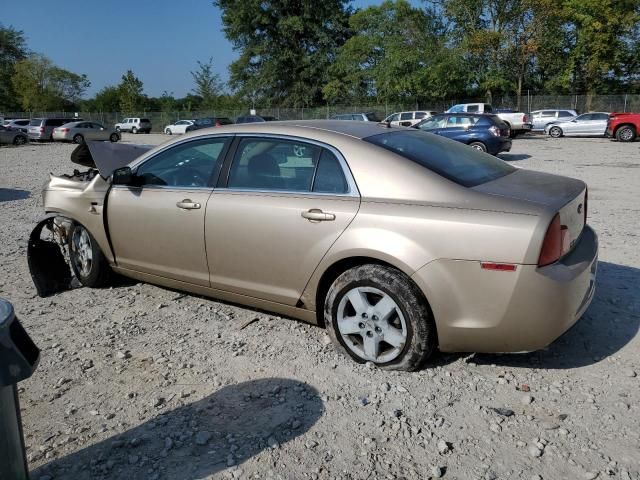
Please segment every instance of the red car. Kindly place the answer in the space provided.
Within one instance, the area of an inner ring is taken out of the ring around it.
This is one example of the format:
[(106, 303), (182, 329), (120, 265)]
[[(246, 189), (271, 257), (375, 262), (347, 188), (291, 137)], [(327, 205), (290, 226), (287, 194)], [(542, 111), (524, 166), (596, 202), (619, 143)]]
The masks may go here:
[(640, 129), (640, 113), (614, 113), (616, 112), (610, 114), (605, 134), (609, 137), (615, 138), (619, 141), (624, 142), (631, 142), (635, 140)]

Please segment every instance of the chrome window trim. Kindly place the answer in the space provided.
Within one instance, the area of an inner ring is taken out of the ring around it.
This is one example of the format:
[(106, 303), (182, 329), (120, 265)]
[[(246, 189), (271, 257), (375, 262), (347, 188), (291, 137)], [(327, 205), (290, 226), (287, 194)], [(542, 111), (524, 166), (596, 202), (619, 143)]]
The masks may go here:
[[(262, 193), (313, 196), (352, 197), (360, 198), (360, 194), (354, 178), (346, 160), (339, 150), (332, 146), (316, 140), (298, 136), (266, 133), (262, 134), (256, 133), (247, 133), (245, 134), (236, 134), (240, 141), (245, 138), (258, 138), (278, 140), (284, 140), (308, 143), (325, 149), (329, 151), (337, 158), (343, 174), (347, 183), (348, 191), (344, 193), (327, 193), (307, 191), (269, 189), (261, 189), (241, 188), (227, 187), (215, 188), (215, 191), (225, 191), (255, 193)], [(232, 163), (236, 159), (231, 159)]]
[[(331, 145), (312, 139), (292, 135), (272, 134), (266, 133), (262, 134), (258, 133), (226, 133), (218, 133), (202, 135), (181, 139), (149, 154), (145, 154), (128, 165), (132, 170), (137, 170), (141, 165), (172, 148), (182, 146), (188, 143), (210, 139), (229, 138), (233, 139), (234, 137), (245, 138), (262, 138), (286, 140), (300, 142), (304, 142), (324, 148), (330, 151), (337, 158), (347, 182), (348, 192), (344, 193), (327, 193), (303, 191), (255, 189), (219, 187), (180, 187), (179, 189), (211, 190), (218, 191), (226, 191), (256, 193), (266, 193), (306, 195), (314, 196), (351, 197), (360, 198), (360, 194), (355, 180), (346, 160), (340, 151)], [(144, 188), (171, 189), (176, 189), (176, 187), (164, 186), (147, 186)], [(141, 187), (136, 187), (122, 186), (125, 188), (143, 188)]]

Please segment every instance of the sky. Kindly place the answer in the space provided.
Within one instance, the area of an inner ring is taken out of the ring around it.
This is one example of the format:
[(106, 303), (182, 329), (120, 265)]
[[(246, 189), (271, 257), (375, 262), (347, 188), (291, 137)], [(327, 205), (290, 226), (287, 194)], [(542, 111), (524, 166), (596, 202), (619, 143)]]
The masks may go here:
[[(0, 21), (4, 26), (11, 26), (24, 32), (29, 50), (46, 55), (57, 65), (78, 74), (86, 74), (92, 83), (85, 96), (90, 97), (104, 87), (118, 84), (123, 74), (130, 68), (143, 82), (145, 94), (159, 97), (165, 90), (176, 97), (185, 96), (193, 87), (191, 72), (197, 68), (197, 61), (205, 62), (213, 57), (214, 69), (224, 80), (228, 80), (228, 66), (238, 56), (222, 31), (221, 12), (208, 0), (137, 0), (130, 2), (111, 0), (66, 0), (62, 1), (40, 0), (21, 1), (1, 0)], [(352, 0), (352, 6), (358, 8), (382, 3), (374, 0)]]

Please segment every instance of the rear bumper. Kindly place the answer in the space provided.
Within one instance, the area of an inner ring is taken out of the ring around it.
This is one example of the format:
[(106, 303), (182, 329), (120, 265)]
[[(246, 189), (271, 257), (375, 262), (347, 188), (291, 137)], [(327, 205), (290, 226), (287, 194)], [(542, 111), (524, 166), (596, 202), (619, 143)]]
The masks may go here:
[(491, 139), (491, 141), (487, 142), (487, 152), (491, 154), (496, 155), (503, 152), (510, 152), (512, 145), (512, 141), (510, 138), (500, 137), (495, 137), (495, 139)]
[(69, 134), (67, 133), (62, 133), (54, 131), (52, 134), (52, 136), (54, 140), (63, 141), (71, 141), (72, 139), (73, 138), (69, 138)]
[(438, 260), (428, 264), (411, 276), (424, 292), (431, 305), (437, 327), (441, 351), (496, 352), (518, 352), (538, 350), (550, 344), (575, 324), (588, 307), (594, 295), (598, 252), (598, 242), (596, 233), (586, 225), (577, 244), (571, 252), (558, 262), (542, 268), (532, 265), (518, 265), (515, 272), (492, 271), (482, 269), (479, 261), (451, 260)]

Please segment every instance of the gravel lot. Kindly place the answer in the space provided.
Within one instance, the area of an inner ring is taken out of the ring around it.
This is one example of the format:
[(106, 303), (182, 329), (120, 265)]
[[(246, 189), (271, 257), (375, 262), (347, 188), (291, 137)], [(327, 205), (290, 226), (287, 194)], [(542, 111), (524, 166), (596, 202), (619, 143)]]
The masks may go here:
[[(65, 173), (75, 168), (68, 160), (73, 145), (45, 144), (0, 148), (0, 295), (12, 301), (23, 324), (42, 351), (41, 363), (33, 377), (20, 385), (26, 446), (33, 479), (185, 479), (213, 478), (429, 479), (640, 479), (640, 293), (640, 143), (622, 144), (603, 139), (552, 139), (533, 136), (515, 140), (513, 151), (501, 157), (520, 167), (577, 177), (589, 183), (589, 221), (599, 234), (601, 248), (597, 294), (585, 317), (570, 331), (546, 350), (524, 355), (437, 355), (433, 362), (417, 373), (386, 372), (359, 365), (335, 353), (323, 329), (266, 314), (145, 284), (130, 283), (103, 290), (76, 289), (44, 300), (37, 297), (26, 265), (27, 237), (40, 214), (39, 191), (49, 172)], [(165, 135), (125, 135), (124, 142), (162, 143)]]

